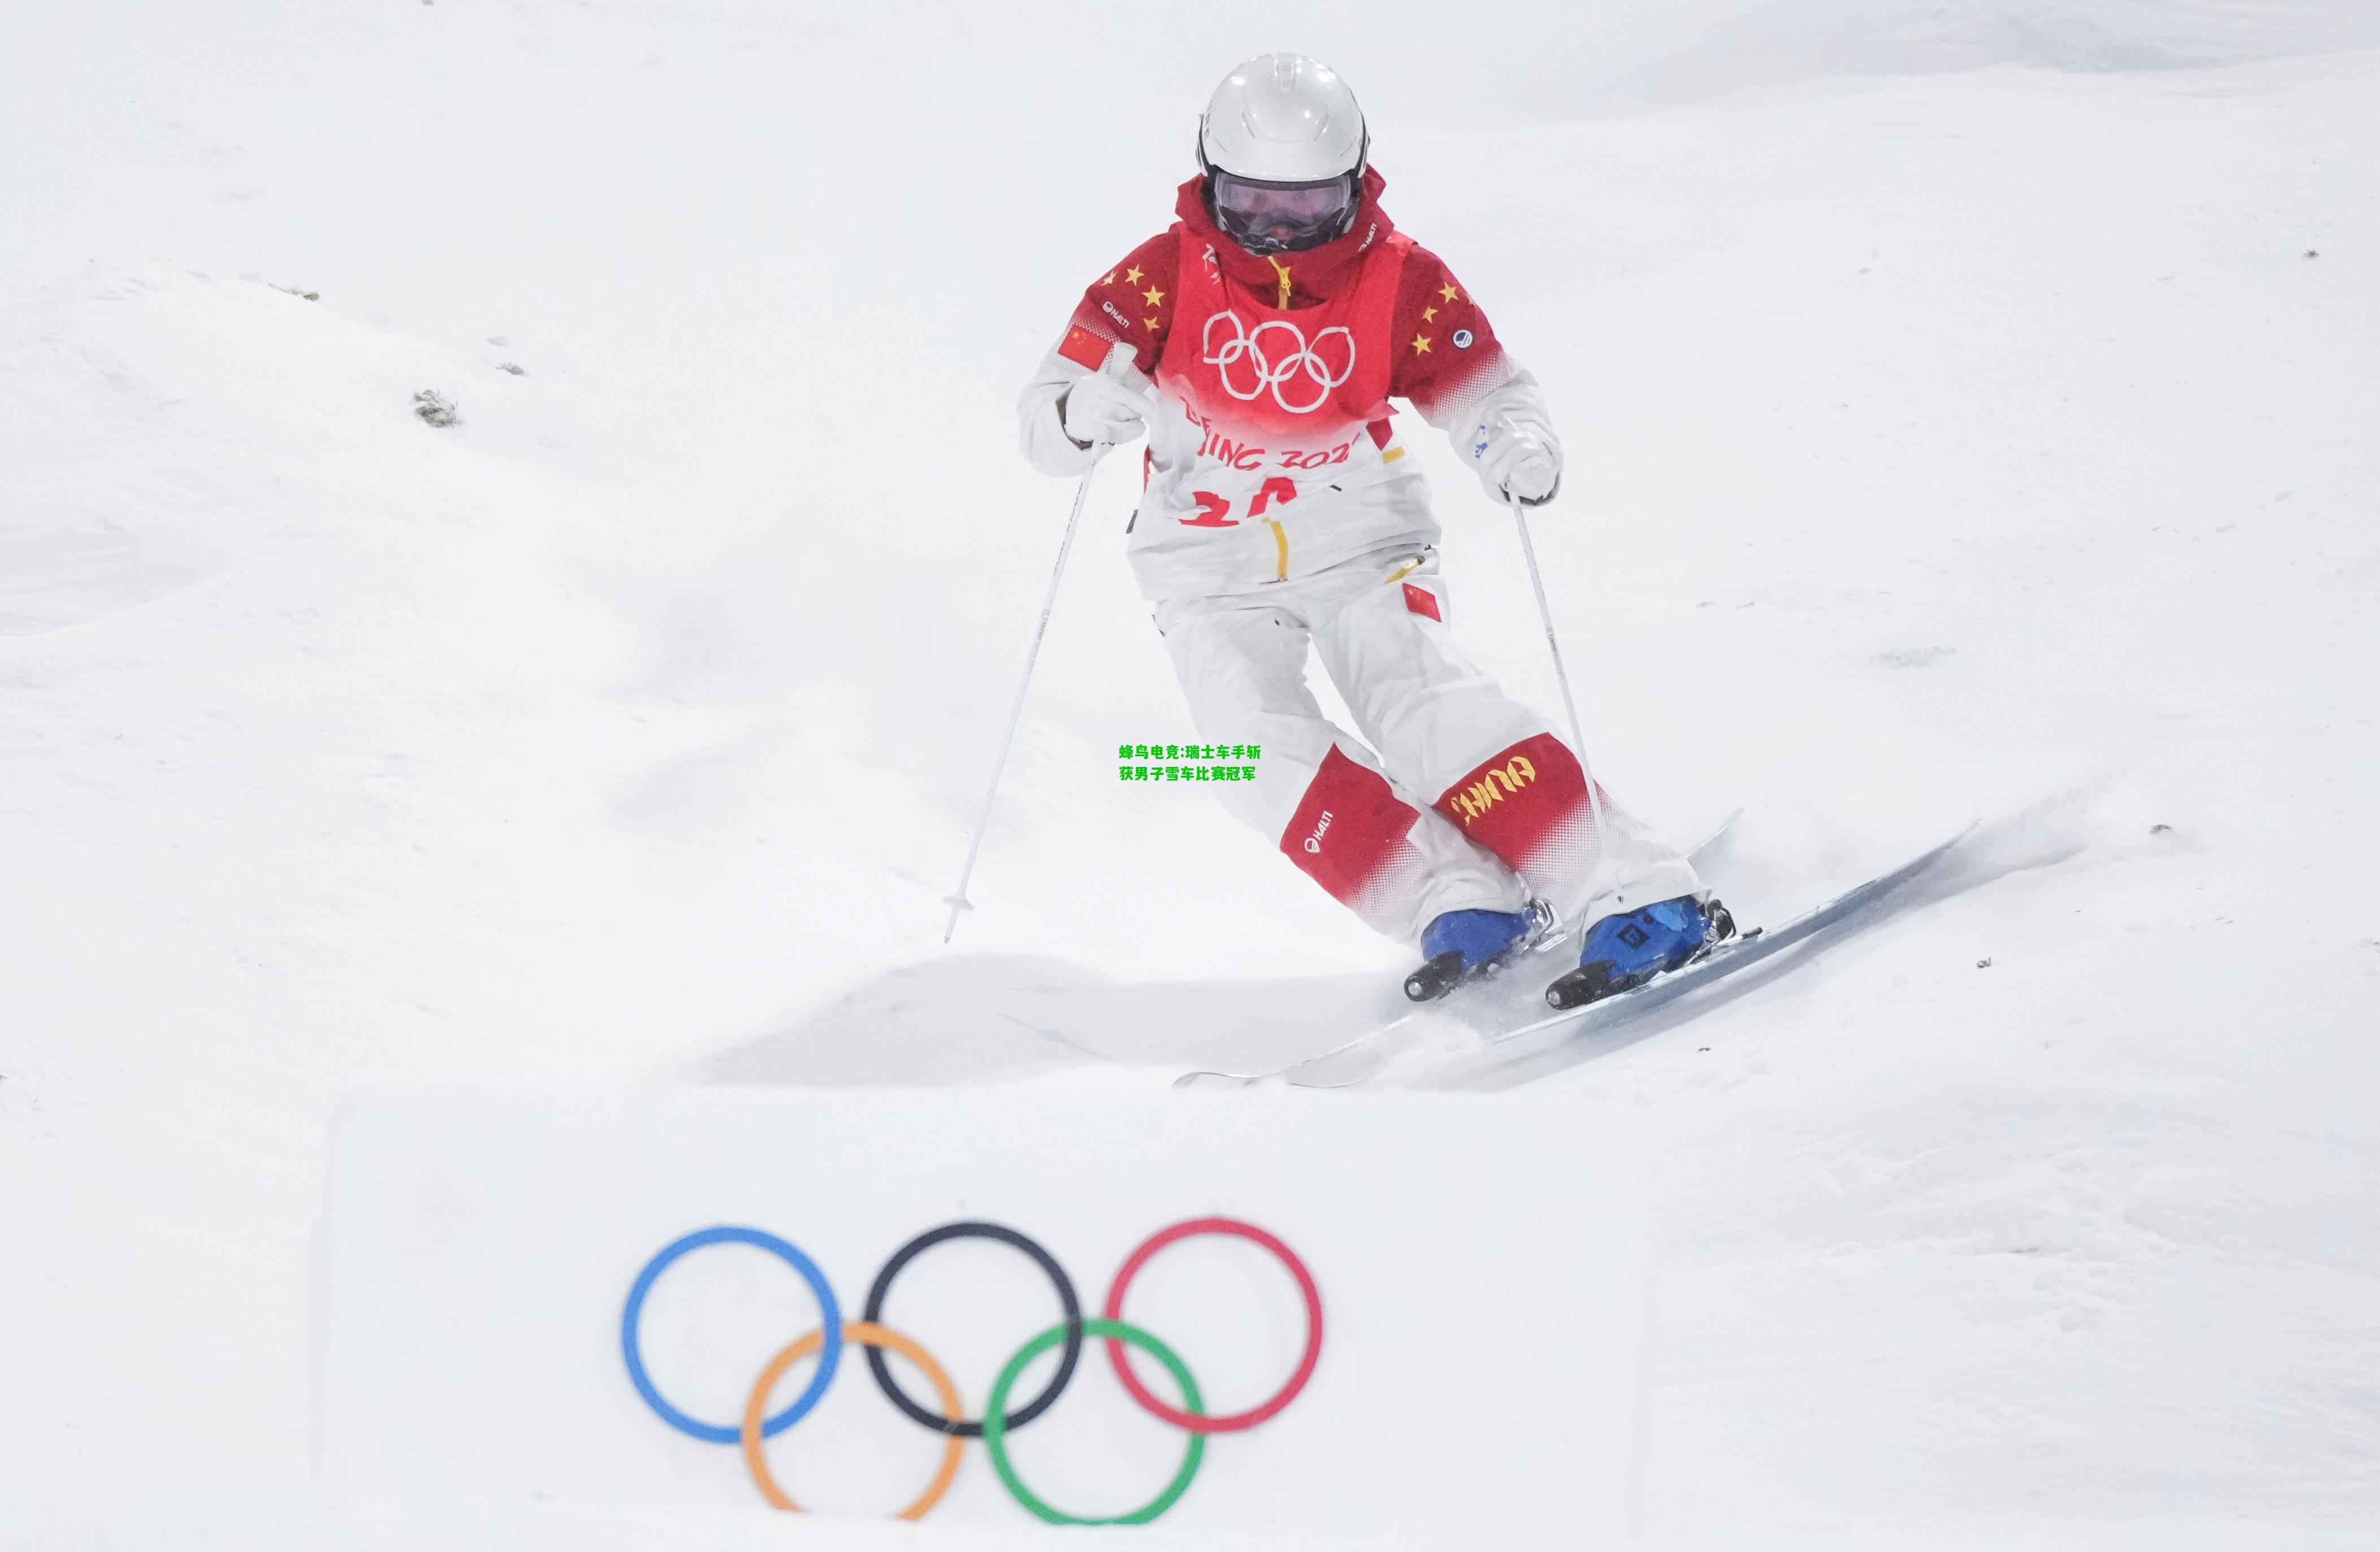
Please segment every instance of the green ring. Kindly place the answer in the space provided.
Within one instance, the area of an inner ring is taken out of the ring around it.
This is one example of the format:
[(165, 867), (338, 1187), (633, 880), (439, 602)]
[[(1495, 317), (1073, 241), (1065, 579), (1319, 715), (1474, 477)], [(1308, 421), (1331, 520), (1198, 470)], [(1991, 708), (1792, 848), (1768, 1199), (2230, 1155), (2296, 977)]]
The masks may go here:
[[(996, 1472), (1013, 1497), (1040, 1520), (1056, 1525), (1145, 1524), (1161, 1515), (1182, 1497), (1200, 1468), (1206, 1441), (1204, 1436), (1191, 1433), (1183, 1464), (1172, 1480), (1156, 1498), (1137, 1510), (1116, 1517), (1087, 1519), (1070, 1515), (1042, 1501), (1026, 1487), (1011, 1464), (1006, 1449), (1004, 1415), (1009, 1390), (1033, 1359), (1068, 1339), (1071, 1323), (1062, 1323), (1034, 1337), (1010, 1360), (994, 1383), (985, 1407), (982, 1438)], [(1153, 1335), (1121, 1321), (1086, 1318), (1078, 1324), (1083, 1335), (1120, 1340), (1143, 1349), (1164, 1364), (1183, 1391), (1184, 1412), (1203, 1417), (1203, 1400), (1187, 1367), (1172, 1351)]]

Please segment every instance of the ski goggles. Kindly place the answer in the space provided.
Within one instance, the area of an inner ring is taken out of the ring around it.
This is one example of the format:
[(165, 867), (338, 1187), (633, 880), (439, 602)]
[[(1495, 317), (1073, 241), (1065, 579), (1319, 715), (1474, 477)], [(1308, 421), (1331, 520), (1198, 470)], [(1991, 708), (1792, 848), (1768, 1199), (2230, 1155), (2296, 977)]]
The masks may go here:
[(1352, 172), (1327, 179), (1299, 182), (1271, 182), (1241, 176), (1217, 168), (1208, 174), (1208, 200), (1218, 227), (1253, 253), (1300, 251), (1330, 241), (1347, 231), (1361, 202), (1360, 174)]

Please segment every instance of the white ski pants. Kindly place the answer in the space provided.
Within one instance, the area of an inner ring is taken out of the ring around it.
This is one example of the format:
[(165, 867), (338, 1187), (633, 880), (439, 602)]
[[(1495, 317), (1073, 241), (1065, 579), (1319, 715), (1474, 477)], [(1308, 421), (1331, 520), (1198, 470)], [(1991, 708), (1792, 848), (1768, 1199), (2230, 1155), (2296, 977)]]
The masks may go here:
[[(1578, 762), (1536, 713), (1506, 696), (1451, 641), (1435, 551), (1407, 547), (1354, 558), (1315, 575), (1251, 592), (1164, 600), (1155, 614), (1202, 741), (1259, 746), (1255, 781), (1219, 787), (1229, 810), (1275, 842), (1293, 862), (1382, 934), (1413, 943), (1439, 913), (1467, 908), (1518, 910), (1534, 895), (1572, 922), (1703, 891), (1690, 865), (1597, 789), (1602, 828), (1597, 835)], [(1358, 737), (1328, 721), (1305, 681), (1309, 644), (1352, 710)]]

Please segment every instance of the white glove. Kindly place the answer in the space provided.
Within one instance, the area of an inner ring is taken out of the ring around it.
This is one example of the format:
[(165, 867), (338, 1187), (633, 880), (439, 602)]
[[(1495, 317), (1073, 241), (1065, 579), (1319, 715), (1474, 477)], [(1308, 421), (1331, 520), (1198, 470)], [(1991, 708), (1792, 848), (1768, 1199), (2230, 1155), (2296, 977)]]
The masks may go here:
[(1141, 436), (1150, 406), (1144, 393), (1102, 372), (1094, 372), (1076, 380), (1060, 401), (1061, 423), (1067, 436), (1080, 448), (1100, 443), (1111, 446), (1128, 443)]
[(1525, 418), (1499, 412), (1476, 425), (1468, 442), (1471, 459), (1489, 496), (1501, 503), (1515, 495), (1526, 506), (1542, 505), (1558, 491), (1561, 470), (1561, 450), (1550, 429)]

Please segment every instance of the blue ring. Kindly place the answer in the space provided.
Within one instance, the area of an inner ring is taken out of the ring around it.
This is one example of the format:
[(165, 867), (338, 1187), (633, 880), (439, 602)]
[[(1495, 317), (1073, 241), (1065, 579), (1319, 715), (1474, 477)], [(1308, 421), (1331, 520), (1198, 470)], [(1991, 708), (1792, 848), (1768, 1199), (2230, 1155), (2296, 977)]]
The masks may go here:
[(772, 1437), (793, 1425), (815, 1407), (832, 1381), (844, 1349), (843, 1324), (838, 1303), (823, 1273), (808, 1256), (788, 1242), (756, 1229), (722, 1225), (689, 1233), (665, 1247), (648, 1263), (632, 1287), (622, 1316), (621, 1341), (629, 1376), (647, 1404), (666, 1423), (683, 1432), (708, 1442), (731, 1445), (741, 1441), (740, 1426), (705, 1424), (679, 1411), (661, 1396), (647, 1372), (640, 1352), (638, 1330), (644, 1301), (661, 1274), (675, 1260), (693, 1250), (714, 1243), (741, 1243), (765, 1249), (789, 1263), (809, 1285), (822, 1312), (824, 1338), (817, 1370), (807, 1388), (783, 1412), (763, 1423), (762, 1437)]

